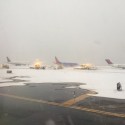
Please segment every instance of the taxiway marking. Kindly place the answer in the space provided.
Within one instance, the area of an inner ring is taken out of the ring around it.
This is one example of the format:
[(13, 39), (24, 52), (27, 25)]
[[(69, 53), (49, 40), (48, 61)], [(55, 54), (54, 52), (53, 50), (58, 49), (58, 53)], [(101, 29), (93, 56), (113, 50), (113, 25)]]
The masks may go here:
[(13, 95), (6, 94), (2, 93), (0, 93), (0, 97), (1, 96), (7, 97), (20, 100), (33, 102), (45, 104), (56, 106), (68, 108), (79, 110), (86, 111), (86, 112), (90, 112), (99, 114), (104, 115), (118, 117), (125, 118), (125, 114), (121, 114), (117, 113), (108, 112), (100, 110), (86, 108), (84, 107), (72, 106), (68, 106), (64, 105), (54, 102), (50, 102), (42, 100), (35, 99), (31, 98), (24, 97)]
[(61, 104), (64, 106), (70, 106), (80, 101), (84, 100), (89, 97), (93, 95), (90, 94), (95, 94), (95, 92), (93, 91), (91, 91), (85, 94), (83, 94), (77, 97), (74, 97), (74, 98), (67, 101)]

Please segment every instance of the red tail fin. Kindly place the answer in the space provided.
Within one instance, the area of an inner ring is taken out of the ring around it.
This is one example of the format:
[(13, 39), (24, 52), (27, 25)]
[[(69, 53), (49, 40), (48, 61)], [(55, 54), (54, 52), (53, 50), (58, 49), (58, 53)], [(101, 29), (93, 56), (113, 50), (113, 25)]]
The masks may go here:
[(109, 64), (114, 64), (109, 60), (111, 59), (105, 59), (105, 61)]
[(61, 63), (57, 58), (56, 56), (55, 58), (56, 64), (61, 64)]

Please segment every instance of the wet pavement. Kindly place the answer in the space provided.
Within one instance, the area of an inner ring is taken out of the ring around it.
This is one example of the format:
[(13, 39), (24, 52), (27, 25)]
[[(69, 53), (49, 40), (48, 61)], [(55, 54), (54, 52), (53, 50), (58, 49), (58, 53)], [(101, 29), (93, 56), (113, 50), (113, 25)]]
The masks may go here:
[[(0, 88), (0, 125), (98, 125), (125, 125), (125, 116), (124, 118), (125, 110), (125, 100), (110, 99), (106, 98), (97, 97), (89, 96), (83, 100), (79, 100), (81, 101), (75, 103), (75, 98), (79, 97), (82, 95), (86, 95), (90, 92), (89, 90), (81, 89), (78, 87), (83, 83), (46, 83), (42, 84), (27, 84), (24, 86), (18, 86), (6, 87)], [(71, 100), (74, 99), (74, 103), (71, 105), (66, 106), (62, 105), (69, 100)], [(93, 109), (101, 111), (106, 111), (106, 113), (93, 112), (93, 110), (87, 110), (89, 109)], [(120, 116), (116, 115), (115, 117), (115, 113), (120, 113), (124, 114)], [(71, 87), (72, 88), (68, 88), (66, 87)], [(74, 94), (75, 92), (75, 96), (74, 98)], [(50, 103), (53, 102), (55, 103)], [(107, 113), (110, 112), (112, 113)]]
[[(60, 103), (68, 100), (74, 97), (74, 93), (75, 91), (75, 95), (78, 96), (84, 93), (88, 92), (88, 90), (84, 90), (79, 88), (78, 86), (81, 85), (85, 85), (81, 83), (53, 83), (37, 84), (28, 84), (27, 82), (26, 86), (18, 86), (8, 87), (0, 88), (0, 92), (2, 92), (8, 94), (20, 96), (31, 98), (40, 99), (52, 102), (56, 102)], [(73, 86), (77, 88), (65, 88), (70, 86)]]
[(91, 108), (94, 109), (92, 108), (103, 111), (107, 111), (121, 113), (125, 114), (125, 100), (123, 99), (114, 99), (110, 98), (98, 97), (91, 97), (87, 98), (85, 101), (81, 101), (76, 104), (78, 106), (83, 106), (89, 108)]

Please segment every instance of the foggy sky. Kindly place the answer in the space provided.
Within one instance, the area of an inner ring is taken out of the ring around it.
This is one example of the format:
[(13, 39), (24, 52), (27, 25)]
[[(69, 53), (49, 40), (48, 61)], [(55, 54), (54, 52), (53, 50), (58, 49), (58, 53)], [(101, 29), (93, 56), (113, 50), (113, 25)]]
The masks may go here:
[(42, 60), (47, 63), (50, 63), (54, 61), (54, 57), (56, 56), (62, 61), (74, 62), (83, 63), (89, 62), (93, 63), (97, 65), (106, 65), (105, 58), (109, 58), (113, 61), (117, 63), (125, 63), (125, 59), (124, 55), (125, 51), (125, 0), (0, 0), (0, 61), (6, 61), (6, 56), (9, 56), (12, 60), (17, 61), (32, 61), (38, 58)]

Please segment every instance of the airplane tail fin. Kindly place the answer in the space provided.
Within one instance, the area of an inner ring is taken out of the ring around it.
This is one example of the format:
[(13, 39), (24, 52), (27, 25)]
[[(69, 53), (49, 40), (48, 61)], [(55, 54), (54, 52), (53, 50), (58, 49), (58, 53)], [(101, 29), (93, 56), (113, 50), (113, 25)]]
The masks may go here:
[(112, 64), (114, 63), (109, 60), (111, 59), (105, 59), (106, 62), (111, 65)]
[(61, 64), (61, 63), (55, 55), (55, 63), (57, 64)]
[(8, 58), (10, 57), (5, 57), (7, 58), (7, 62), (11, 62), (12, 61)]

